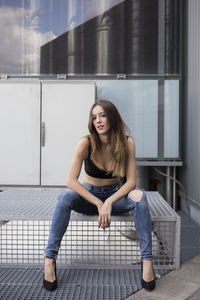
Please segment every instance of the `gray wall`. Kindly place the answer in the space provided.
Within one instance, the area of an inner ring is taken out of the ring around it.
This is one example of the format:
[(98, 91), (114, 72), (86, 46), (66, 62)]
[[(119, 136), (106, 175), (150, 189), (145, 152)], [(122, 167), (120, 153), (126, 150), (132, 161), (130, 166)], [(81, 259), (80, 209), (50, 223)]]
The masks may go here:
[[(185, 39), (184, 48), (184, 64), (183, 73), (184, 75), (183, 86), (183, 156), (184, 166), (180, 172), (180, 178), (186, 189), (188, 202), (190, 206), (191, 217), (200, 224), (200, 0), (189, 0), (185, 1), (186, 5), (185, 10), (185, 16), (183, 19), (183, 24), (185, 27), (183, 34)], [(182, 197), (182, 207), (186, 206), (185, 205)]]

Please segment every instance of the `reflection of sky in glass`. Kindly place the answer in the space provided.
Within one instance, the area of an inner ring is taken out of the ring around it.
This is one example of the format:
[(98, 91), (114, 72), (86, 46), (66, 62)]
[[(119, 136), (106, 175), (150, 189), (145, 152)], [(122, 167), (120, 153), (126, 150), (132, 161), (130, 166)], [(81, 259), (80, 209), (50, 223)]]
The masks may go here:
[(0, 39), (5, 42), (0, 45), (0, 73), (13, 74), (39, 74), (40, 56), (40, 47), (45, 44), (54, 39), (60, 35), (101, 14), (125, 0), (51, 0), (0, 0), (0, 29), (4, 28), (0, 32)]
[(0, 7), (19, 8), (23, 8), (27, 10), (33, 10), (33, 15), (31, 21), (34, 26), (42, 32), (47, 32), (51, 31), (57, 36), (71, 29), (104, 12), (114, 6), (124, 1), (124, 0), (72, 0), (41, 0), (9, 0), (11, 1), (0, 0)]
[(0, 7), (6, 6), (7, 7), (22, 7), (22, 4), (23, 0), (0, 0)]

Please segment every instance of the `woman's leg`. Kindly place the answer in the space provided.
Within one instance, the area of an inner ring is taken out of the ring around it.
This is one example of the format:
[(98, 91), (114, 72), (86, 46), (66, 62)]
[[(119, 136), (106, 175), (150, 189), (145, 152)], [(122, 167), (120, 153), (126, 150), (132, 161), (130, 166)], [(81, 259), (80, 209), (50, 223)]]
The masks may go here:
[(150, 213), (148, 203), (145, 192), (140, 190), (133, 190), (128, 194), (128, 198), (132, 200), (133, 201), (134, 209), (134, 221), (140, 244), (141, 251), (141, 255), (142, 259), (152, 259), (152, 238), (151, 233), (152, 227)]
[(52, 282), (55, 280), (55, 264), (54, 260), (57, 256), (61, 242), (63, 236), (67, 228), (70, 219), (71, 209), (81, 213), (89, 213), (87, 214), (97, 213), (96, 207), (90, 203), (79, 196), (79, 194), (69, 189), (67, 189), (61, 193), (58, 199), (58, 202), (53, 215), (51, 227), (47, 246), (45, 250), (45, 280)]
[(59, 196), (52, 220), (48, 242), (48, 244), (45, 250), (45, 257), (52, 258), (56, 258), (58, 253), (61, 241), (64, 234), (67, 228), (70, 218), (71, 210), (76, 206), (77, 202), (80, 202), (80, 196), (75, 192), (69, 189), (64, 190)]
[(64, 190), (59, 196), (52, 220), (48, 242), (48, 244), (45, 250), (45, 256), (44, 279), (49, 282), (53, 282), (56, 280), (55, 267), (55, 262), (54, 260), (57, 256), (62, 238), (67, 228), (69, 222), (71, 211), (77, 201), (78, 198), (79, 200), (79, 195), (73, 191), (69, 189)]
[(141, 253), (141, 257), (143, 261), (143, 279), (147, 282), (153, 280), (154, 276), (153, 277), (152, 258), (152, 237), (151, 232), (152, 226), (150, 213), (148, 203), (145, 192), (140, 190), (134, 190), (129, 193), (128, 198), (133, 201), (134, 213), (134, 220), (135, 226), (139, 240), (140, 244)]

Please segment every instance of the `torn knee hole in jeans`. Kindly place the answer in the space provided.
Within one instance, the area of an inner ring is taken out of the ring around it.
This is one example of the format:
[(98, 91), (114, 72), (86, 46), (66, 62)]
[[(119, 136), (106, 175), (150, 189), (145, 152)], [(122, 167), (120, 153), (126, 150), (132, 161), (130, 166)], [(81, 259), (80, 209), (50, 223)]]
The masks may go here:
[(136, 202), (140, 202), (141, 198), (142, 200), (143, 192), (140, 190), (134, 190), (132, 191), (127, 195), (132, 199), (130, 200), (132, 200)]

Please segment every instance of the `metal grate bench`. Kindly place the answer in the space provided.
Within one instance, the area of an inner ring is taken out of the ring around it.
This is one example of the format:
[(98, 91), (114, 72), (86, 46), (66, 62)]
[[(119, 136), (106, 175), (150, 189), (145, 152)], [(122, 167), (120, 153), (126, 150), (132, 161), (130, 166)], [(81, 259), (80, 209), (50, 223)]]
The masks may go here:
[[(44, 249), (47, 243), (50, 226), (53, 213), (59, 193), (64, 189), (36, 188), (19, 188), (17, 189), (4, 190), (0, 195), (0, 264), (18, 266), (26, 265), (31, 266), (39, 266), (43, 265), (44, 259)], [(119, 216), (112, 216), (110, 228), (105, 230), (99, 229), (97, 223), (97, 216), (88, 216), (79, 214), (72, 212), (68, 229), (63, 238), (57, 261), (58, 265), (63, 265), (75, 268), (111, 268), (139, 268), (140, 260), (140, 250), (137, 238), (133, 229), (134, 225), (132, 213)], [(158, 192), (147, 192), (147, 198), (149, 203), (152, 220), (153, 260), (154, 264), (157, 268), (168, 269), (180, 268), (180, 218), (161, 196)]]

